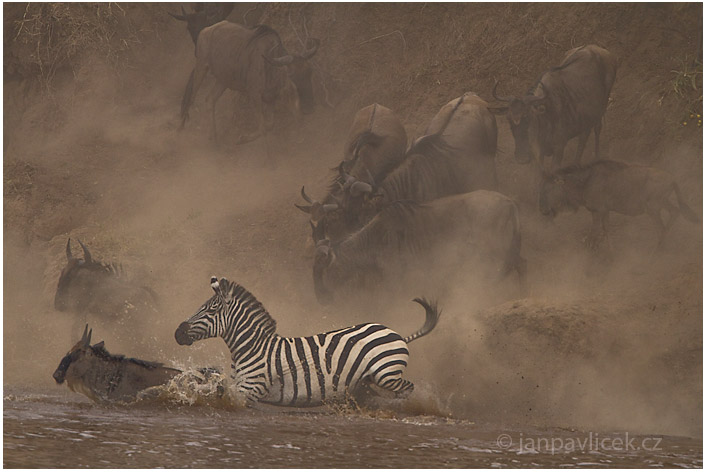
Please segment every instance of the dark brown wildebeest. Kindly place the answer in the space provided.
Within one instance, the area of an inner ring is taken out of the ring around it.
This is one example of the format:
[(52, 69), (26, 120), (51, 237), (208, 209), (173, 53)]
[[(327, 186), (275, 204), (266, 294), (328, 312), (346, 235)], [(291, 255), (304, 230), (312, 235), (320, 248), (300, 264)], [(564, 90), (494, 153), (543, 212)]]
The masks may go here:
[(136, 285), (126, 279), (121, 269), (114, 264), (105, 264), (93, 259), (87, 247), (79, 239), (79, 243), (83, 251), (83, 259), (72, 256), (70, 238), (66, 246), (67, 265), (62, 269), (54, 300), (54, 308), (59, 311), (71, 311), (77, 313), (89, 313), (114, 316), (128, 314), (138, 310), (143, 314), (147, 312), (156, 312), (157, 300), (156, 294), (147, 287)]
[(120, 355), (112, 355), (105, 349), (103, 341), (92, 346), (90, 344), (92, 330), (88, 332), (88, 325), (86, 325), (82, 338), (66, 355), (61, 361), (53, 376), (56, 382), (61, 385), (65, 380), (72, 391), (83, 394), (96, 402), (123, 401), (134, 401), (139, 392), (153, 386), (165, 384), (176, 375), (181, 373), (181, 370), (165, 367), (159, 363), (151, 362), (130, 358)]
[(381, 272), (397, 265), (401, 260), (410, 255), (427, 270), (439, 262), (438, 253), (453, 248), (453, 263), (462, 263), (472, 258), (490, 261), (494, 272), (503, 277), (513, 270), (517, 271), (523, 289), (526, 263), (520, 254), (521, 246), (520, 226), (518, 209), (512, 200), (498, 192), (483, 190), (451, 196), (425, 203), (397, 201), (386, 206), (365, 226), (336, 245), (326, 240), (318, 241), (313, 270), (314, 288), (318, 299), (323, 303), (328, 303), (332, 298), (332, 293), (344, 285), (356, 285), (371, 277), (380, 277)]
[(360, 109), (355, 116), (344, 149), (344, 157), (323, 199), (316, 201), (308, 197), (302, 187), (301, 195), (309, 205), (294, 205), (299, 209), (309, 214), (314, 232), (314, 242), (326, 237), (334, 241), (340, 240), (356, 228), (349, 220), (351, 203), (348, 199), (357, 197), (357, 182), (372, 184), (376, 181), (380, 181), (405, 158), (407, 135), (402, 123), (392, 110), (378, 104), (373, 104)]
[[(105, 349), (103, 341), (90, 346), (92, 331), (86, 326), (81, 339), (63, 358), (52, 376), (59, 385), (65, 381), (72, 391), (83, 394), (98, 403), (121, 401), (128, 402), (136, 400), (139, 393), (148, 388), (167, 384), (171, 379), (184, 372), (178, 369), (167, 367), (160, 363), (111, 354)], [(214, 374), (221, 374), (217, 368), (200, 368), (187, 378), (199, 384), (210, 382)], [(219, 383), (216, 388), (217, 395), (222, 396), (225, 390), (223, 385)]]
[(181, 108), (182, 128), (188, 118), (188, 111), (207, 71), (215, 77), (215, 84), (210, 94), (211, 122), (211, 137), (216, 139), (215, 104), (226, 88), (244, 94), (256, 108), (257, 132), (239, 138), (239, 142), (250, 141), (263, 134), (263, 130), (269, 131), (274, 126), (275, 106), (278, 101), (285, 104), (294, 111), (298, 109), (303, 113), (311, 113), (314, 108), (314, 102), (311, 67), (307, 62), (318, 50), (319, 40), (306, 39), (313, 44), (300, 55), (292, 55), (285, 50), (278, 33), (264, 24), (251, 29), (230, 22), (222, 21), (202, 30), (199, 34), (196, 47), (196, 63), (186, 87)]
[(450, 195), (465, 193), (476, 190), (497, 190), (497, 182), (494, 158), (497, 146), (497, 128), (494, 116), (488, 110), (488, 104), (473, 93), (469, 92), (445, 105), (430, 123), (428, 130), (434, 132), (417, 139), (408, 151), (405, 160), (380, 183), (371, 185), (366, 182), (359, 182), (357, 190), (365, 196), (357, 214), (361, 226), (388, 204), (400, 200), (424, 202)]
[(182, 14), (180, 15), (169, 13), (173, 18), (187, 23), (187, 29), (195, 45), (196, 45), (199, 33), (205, 28), (221, 21), (225, 20), (232, 11), (235, 5), (234, 3), (212, 3), (206, 2), (204, 3), (197, 3), (191, 13), (187, 13), (182, 6)]
[(565, 147), (568, 141), (575, 137), (579, 138), (575, 162), (579, 165), (590, 131), (594, 130), (596, 159), (599, 160), (599, 138), (602, 126), (602, 121), (616, 75), (618, 60), (612, 53), (595, 45), (587, 45), (569, 51), (560, 65), (545, 72), (523, 97), (501, 97), (496, 94), (498, 82), (494, 85), (493, 96), (498, 100), (510, 103), (505, 106), (489, 108), (494, 113), (506, 113), (515, 141), (515, 160), (520, 163), (536, 162), (543, 168), (544, 156), (552, 156), (552, 168), (556, 169), (561, 164)]
[[(667, 233), (679, 215), (696, 224), (701, 219), (685, 202), (677, 184), (670, 174), (657, 168), (633, 165), (611, 160), (600, 160), (585, 166), (570, 166), (543, 176), (539, 199), (540, 210), (544, 215), (555, 216), (558, 212), (568, 210), (575, 211), (582, 206), (592, 212), (593, 224), (588, 240), (589, 245), (594, 246), (606, 235), (606, 228), (610, 211), (632, 216), (647, 214), (654, 220), (659, 233), (658, 248), (662, 247)], [(667, 223), (662, 222), (661, 211), (666, 211), (669, 215)], [(671, 193), (675, 194), (678, 207), (670, 201)]]

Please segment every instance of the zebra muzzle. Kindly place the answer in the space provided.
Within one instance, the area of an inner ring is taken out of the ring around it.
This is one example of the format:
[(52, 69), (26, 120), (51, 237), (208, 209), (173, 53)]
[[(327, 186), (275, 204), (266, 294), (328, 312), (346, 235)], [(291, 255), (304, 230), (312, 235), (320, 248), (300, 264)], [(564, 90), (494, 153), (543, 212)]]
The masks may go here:
[(186, 322), (182, 322), (179, 326), (175, 332), (175, 339), (179, 345), (190, 345), (194, 342), (188, 332), (190, 328), (190, 324)]

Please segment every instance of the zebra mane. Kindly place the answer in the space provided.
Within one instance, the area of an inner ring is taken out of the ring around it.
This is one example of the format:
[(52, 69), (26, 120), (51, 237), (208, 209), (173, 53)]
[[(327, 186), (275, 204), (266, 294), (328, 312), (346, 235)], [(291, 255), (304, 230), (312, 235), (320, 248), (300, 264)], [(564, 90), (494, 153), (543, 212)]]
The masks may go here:
[(276, 331), (276, 322), (262, 304), (252, 293), (242, 286), (235, 282), (222, 278), (219, 282), (220, 288), (229, 300), (239, 300), (241, 305), (245, 308), (244, 312), (248, 312), (248, 316), (255, 318), (263, 328), (263, 333), (268, 334), (274, 334)]

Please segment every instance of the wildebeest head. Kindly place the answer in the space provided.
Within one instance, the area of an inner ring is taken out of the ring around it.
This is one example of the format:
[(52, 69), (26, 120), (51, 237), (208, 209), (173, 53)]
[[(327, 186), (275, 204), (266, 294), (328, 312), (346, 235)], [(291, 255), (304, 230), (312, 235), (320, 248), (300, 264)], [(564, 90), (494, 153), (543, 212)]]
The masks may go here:
[(187, 29), (195, 45), (200, 31), (209, 26), (224, 20), (232, 11), (234, 7), (234, 3), (197, 3), (192, 12), (188, 14), (182, 6), (182, 14), (180, 15), (169, 13), (172, 17), (180, 21), (185, 21), (187, 24)]
[(579, 207), (579, 197), (575, 182), (560, 173), (543, 173), (539, 196), (539, 205), (540, 211), (543, 215), (553, 217), (562, 211), (576, 211)]
[[(301, 197), (310, 205), (304, 205), (294, 204), (298, 209), (310, 215), (310, 223), (312, 230), (312, 240), (316, 243), (327, 236), (337, 240), (343, 237), (348, 233), (346, 225), (344, 210), (341, 203), (322, 203), (310, 198), (302, 186), (301, 193)], [(332, 194), (331, 198), (335, 200)]]
[(540, 140), (539, 121), (546, 112), (546, 105), (547, 97), (540, 86), (540, 95), (529, 94), (520, 98), (512, 96), (508, 97), (499, 96), (496, 94), (498, 81), (496, 81), (492, 94), (495, 99), (509, 104), (497, 107), (488, 107), (488, 110), (495, 114), (506, 114), (515, 142), (515, 158), (517, 162), (525, 164), (539, 159), (541, 146)]
[(300, 55), (291, 54), (275, 57), (264, 56), (266, 61), (271, 65), (278, 67), (286, 67), (287, 75), (289, 79), (295, 87), (300, 111), (305, 114), (311, 114), (314, 110), (314, 96), (312, 78), (312, 68), (309, 59), (315, 55), (320, 45), (320, 40), (309, 38), (307, 42), (304, 52)]
[(80, 341), (74, 345), (70, 351), (66, 354), (53, 374), (53, 377), (58, 384), (62, 384), (65, 380), (68, 369), (72, 364), (76, 365), (84, 355), (85, 356), (90, 349), (90, 343), (92, 330), (88, 331), (88, 325), (86, 325), (84, 332)]
[(61, 272), (55, 296), (54, 306), (57, 311), (79, 311), (88, 304), (97, 282), (97, 278), (112, 272), (110, 267), (93, 260), (88, 248), (79, 240), (79, 244), (83, 250), (83, 259), (74, 257), (71, 250), (71, 242), (69, 237), (66, 247), (67, 264)]

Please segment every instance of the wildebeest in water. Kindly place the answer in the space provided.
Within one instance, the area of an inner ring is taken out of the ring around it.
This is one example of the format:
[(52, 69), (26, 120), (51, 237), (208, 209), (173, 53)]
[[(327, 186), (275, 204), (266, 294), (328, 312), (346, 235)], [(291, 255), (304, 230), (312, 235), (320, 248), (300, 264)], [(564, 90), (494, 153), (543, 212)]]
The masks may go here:
[(159, 363), (145, 361), (126, 357), (119, 355), (112, 355), (105, 349), (103, 341), (92, 346), (90, 345), (92, 330), (88, 332), (88, 325), (86, 325), (82, 338), (66, 355), (61, 361), (53, 376), (57, 383), (61, 384), (65, 381), (71, 390), (85, 395), (96, 402), (119, 401), (130, 401), (135, 400), (138, 392), (153, 386), (165, 384), (182, 371), (167, 367)]
[(534, 160), (543, 168), (544, 156), (552, 156), (552, 169), (558, 168), (562, 161), (565, 146), (569, 140), (575, 137), (579, 138), (575, 162), (579, 165), (590, 131), (594, 130), (596, 160), (599, 160), (599, 138), (602, 127), (602, 120), (608, 104), (610, 94), (616, 75), (618, 60), (612, 53), (594, 44), (569, 50), (560, 65), (545, 72), (523, 97), (501, 97), (496, 94), (498, 82), (494, 85), (493, 96), (498, 100), (509, 104), (498, 107), (488, 107), (492, 112), (506, 114), (515, 142), (515, 160), (520, 163), (527, 163)]
[[(136, 400), (139, 393), (149, 388), (166, 384), (183, 371), (178, 369), (167, 367), (160, 363), (110, 354), (105, 347), (103, 341), (91, 346), (92, 328), (89, 332), (87, 324), (82, 337), (63, 358), (52, 376), (58, 385), (65, 382), (72, 391), (83, 394), (92, 400), (99, 403), (120, 401), (127, 402)], [(197, 383), (209, 382), (213, 374), (220, 373), (214, 368), (201, 368), (193, 379)], [(224, 394), (223, 386), (219, 384), (216, 390), (219, 395)]]
[(470, 262), (481, 262), (484, 267), (491, 267), (490, 271), (482, 270), (481, 275), (494, 274), (492, 278), (503, 278), (513, 271), (518, 273), (521, 290), (524, 290), (526, 263), (521, 256), (521, 234), (518, 208), (511, 199), (495, 191), (478, 190), (464, 194), (451, 196), (424, 203), (401, 201), (391, 203), (382, 210), (365, 226), (336, 245), (324, 240), (318, 242), (313, 269), (314, 286), (318, 301), (329, 304), (334, 293), (345, 286), (357, 289), (371, 278), (377, 281), (387, 277), (387, 281), (396, 280), (411, 267), (404, 263), (412, 256), (414, 267), (426, 270), (439, 270), (446, 265), (479, 268)]
[(186, 87), (181, 108), (182, 128), (188, 118), (188, 111), (201, 84), (209, 71), (215, 78), (215, 83), (210, 95), (211, 127), (211, 137), (216, 140), (215, 106), (222, 93), (228, 89), (244, 94), (256, 108), (255, 121), (258, 129), (253, 133), (239, 137), (239, 142), (247, 142), (274, 128), (275, 106), (278, 101), (285, 104), (293, 111), (299, 110), (303, 113), (313, 113), (314, 103), (311, 67), (307, 61), (318, 51), (319, 40), (306, 38), (306, 48), (300, 56), (287, 53), (277, 32), (268, 26), (260, 25), (252, 29), (226, 21), (222, 21), (201, 30), (196, 45), (196, 63)]
[(136, 285), (128, 280), (119, 266), (112, 264), (107, 264), (94, 260), (88, 248), (79, 240), (80, 245), (83, 251), (83, 258), (73, 256), (71, 248), (71, 241), (69, 237), (66, 247), (67, 264), (62, 270), (59, 280), (54, 300), (55, 309), (62, 312), (67, 311), (83, 314), (88, 313), (116, 317), (127, 315), (134, 312), (147, 313), (155, 313), (157, 304), (156, 294), (147, 287)]
[[(549, 174), (544, 174), (540, 191), (539, 203), (540, 211), (545, 215), (554, 216), (561, 211), (575, 211), (582, 206), (592, 212), (593, 224), (588, 240), (589, 246), (595, 246), (606, 236), (608, 216), (611, 211), (631, 216), (648, 214), (654, 222), (658, 232), (658, 248), (663, 246), (667, 233), (679, 215), (694, 223), (698, 223), (701, 219), (686, 203), (676, 182), (670, 174), (657, 168), (627, 164), (622, 162), (607, 160), (601, 160), (585, 166), (570, 166)], [(663, 211), (669, 215), (665, 224), (661, 216)], [(673, 193), (676, 198), (676, 206), (669, 199)]]

